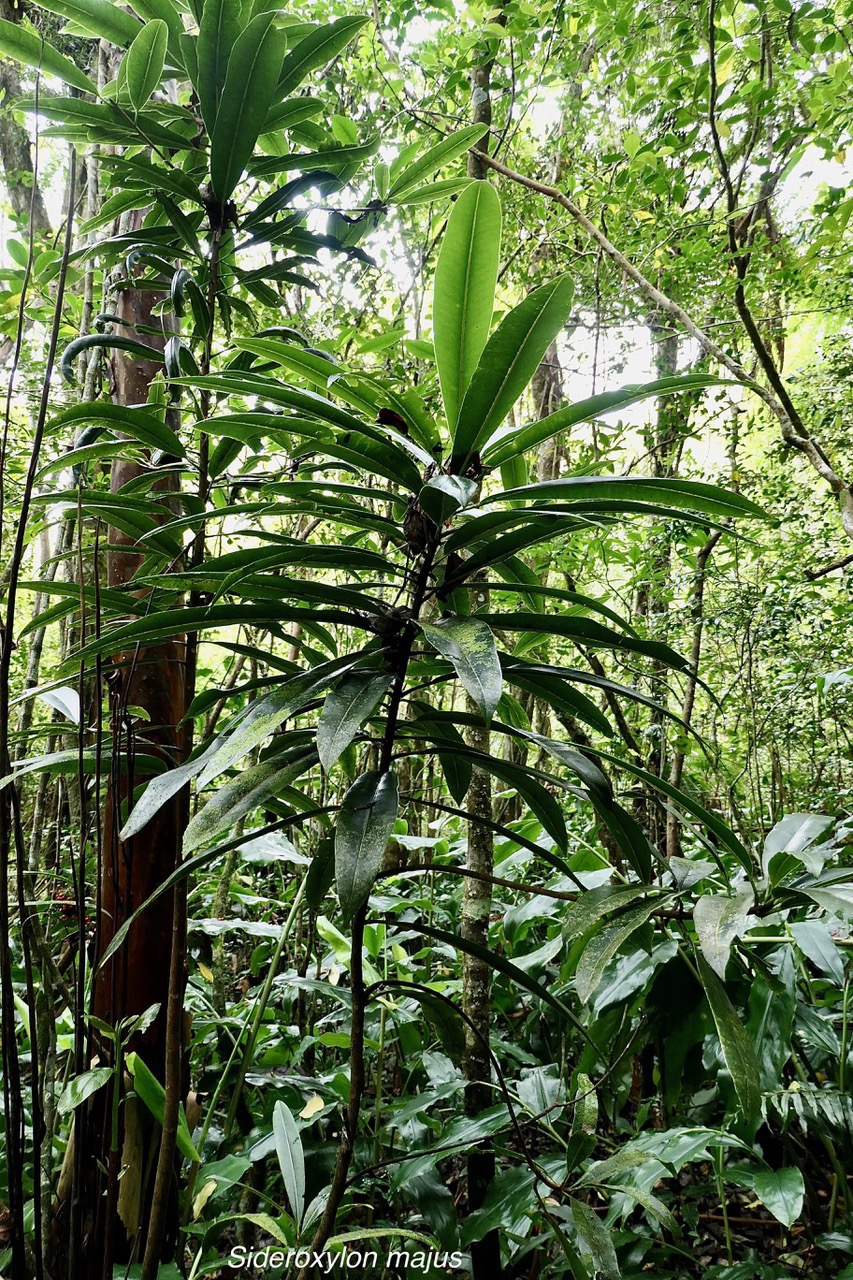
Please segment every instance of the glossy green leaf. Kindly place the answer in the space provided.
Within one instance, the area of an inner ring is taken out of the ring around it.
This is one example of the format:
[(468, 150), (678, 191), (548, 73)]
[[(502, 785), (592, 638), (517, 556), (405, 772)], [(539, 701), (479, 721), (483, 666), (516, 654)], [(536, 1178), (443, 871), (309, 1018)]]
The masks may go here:
[(330, 770), (353, 740), (361, 726), (375, 711), (391, 684), (392, 675), (384, 673), (356, 672), (346, 678), (327, 695), (317, 727), (317, 749), (323, 769)]
[[(137, 1053), (129, 1053), (125, 1059), (125, 1066), (133, 1080), (134, 1091), (162, 1127), (165, 1105), (165, 1089)], [(183, 1105), (179, 1103), (177, 1135), (177, 1147), (183, 1156), (194, 1163), (201, 1163), (201, 1159), (193, 1144)]]
[(576, 971), (575, 980), (578, 997), (586, 1005), (600, 984), (607, 966), (621, 948), (648, 920), (659, 904), (657, 899), (651, 899), (633, 907), (629, 907), (605, 924), (586, 942)]
[(501, 207), (496, 191), (487, 181), (469, 184), (459, 197), (449, 218), (435, 272), (433, 315), (435, 356), (448, 426), (452, 434), (458, 419), (460, 407), (486, 344), (491, 323), (500, 251)]
[(306, 1187), (305, 1162), (301, 1134), (293, 1114), (284, 1102), (279, 1099), (273, 1110), (273, 1132), (276, 1152), (287, 1198), (297, 1231), (299, 1230), (304, 1212)]
[(211, 137), (211, 187), (222, 204), (230, 198), (252, 154), (273, 97), (284, 53), (285, 37), (273, 24), (273, 14), (262, 14), (252, 19), (236, 40), (230, 54), (225, 81)]
[(483, 450), (484, 461), (491, 467), (497, 466), (535, 447), (544, 441), (578, 423), (588, 421), (648, 398), (693, 391), (716, 386), (733, 386), (731, 380), (704, 374), (684, 374), (656, 380), (645, 384), (632, 384), (611, 392), (605, 392), (560, 409), (535, 423), (519, 428), (508, 427), (496, 432)]
[(162, 363), (163, 357), (162, 351), (139, 341), (116, 334), (89, 334), (74, 340), (64, 349), (60, 363), (61, 372), (68, 382), (72, 383), (76, 381), (74, 362), (80, 353), (93, 348), (110, 349), (118, 349), (133, 355), (136, 359)]
[(335, 879), (340, 903), (345, 920), (349, 921), (366, 900), (381, 867), (384, 851), (393, 832), (398, 810), (398, 784), (394, 772), (371, 771), (358, 778), (345, 795), (336, 825), (335, 836)]
[(418, 625), (429, 643), (444, 657), (452, 663), (464, 687), (480, 709), (485, 720), (489, 721), (497, 708), (503, 688), (502, 673), (493, 634), (488, 624), (476, 617), (460, 617), (451, 615), (436, 622), (419, 621)]
[(98, 1067), (84, 1072), (80, 1075), (72, 1078), (64, 1088), (57, 1104), (57, 1109), (60, 1114), (69, 1114), (96, 1092), (109, 1082), (115, 1073), (112, 1067)]
[(468, 151), (474, 143), (480, 140), (488, 130), (488, 126), (484, 124), (474, 124), (466, 127), (446, 138), (427, 150), (412, 163), (403, 168), (390, 187), (386, 199), (390, 202), (395, 202), (397, 198), (410, 192), (420, 184), (425, 182), (443, 167)]
[(146, 24), (132, 42), (125, 56), (124, 65), (128, 95), (135, 110), (139, 111), (146, 105), (160, 82), (163, 73), (169, 33), (166, 23), (160, 20), (153, 20)]
[(106, 401), (97, 401), (80, 404), (61, 412), (50, 419), (46, 429), (48, 433), (58, 432), (67, 427), (87, 427), (102, 425), (125, 436), (130, 437), (149, 447), (158, 449), (177, 458), (185, 457), (185, 450), (179, 438), (151, 408), (125, 406)]
[(598, 476), (573, 476), (558, 480), (528, 485), (489, 496), (483, 503), (522, 499), (526, 502), (558, 501), (562, 504), (579, 500), (585, 503), (595, 499), (649, 502), (676, 510), (685, 508), (719, 518), (738, 516), (766, 518), (765, 513), (755, 503), (741, 495), (718, 486), (696, 481), (673, 478)]
[(196, 44), (198, 64), (203, 73), (194, 82), (201, 112), (208, 134), (212, 136), (225, 85), (229, 60), (243, 27), (241, 0), (205, 0), (200, 23), (198, 39)]
[(37, 32), (19, 22), (13, 22), (2, 19), (0, 23), (0, 54), (26, 66), (58, 78), (64, 82), (86, 93), (97, 94), (97, 88), (93, 82), (75, 63), (48, 44)]
[(187, 856), (202, 847), (213, 843), (220, 834), (237, 829), (237, 824), (249, 814), (277, 796), (281, 790), (313, 766), (318, 758), (314, 749), (303, 745), (283, 754), (264, 760), (242, 772), (219, 788), (208, 802), (200, 807), (186, 828), (183, 839), (183, 855)]
[(358, 655), (337, 659), (292, 678), (271, 694), (254, 702), (248, 712), (231, 732), (226, 731), (217, 751), (208, 760), (197, 784), (202, 787), (231, 767), (272, 734), (275, 729), (328, 687), (344, 671), (353, 666)]
[(285, 57), (281, 69), (277, 90), (277, 98), (283, 98), (293, 93), (310, 73), (332, 61), (350, 42), (368, 21), (367, 17), (344, 17), (316, 29), (301, 40)]
[(761, 1202), (780, 1223), (790, 1228), (802, 1213), (805, 1191), (805, 1187), (802, 1174), (797, 1168), (789, 1167), (777, 1171), (763, 1170), (756, 1173), (752, 1185), (754, 1192)]
[(131, 43), (141, 28), (140, 22), (124, 9), (115, 5), (108, 0), (39, 0), (39, 6), (71, 21), (94, 38), (103, 39), (121, 48)]
[(756, 1124), (760, 1118), (761, 1106), (760, 1071), (755, 1048), (744, 1027), (742, 1019), (732, 1004), (720, 979), (700, 953), (697, 957), (698, 970), (719, 1037), (724, 1059), (731, 1075), (737, 1097), (744, 1115), (748, 1123)]
[(532, 378), (551, 342), (565, 325), (574, 290), (571, 277), (564, 275), (537, 289), (505, 316), (485, 347), (465, 393), (452, 434), (453, 446), (449, 470), (457, 474), (464, 473), (471, 460), (500, 426)]

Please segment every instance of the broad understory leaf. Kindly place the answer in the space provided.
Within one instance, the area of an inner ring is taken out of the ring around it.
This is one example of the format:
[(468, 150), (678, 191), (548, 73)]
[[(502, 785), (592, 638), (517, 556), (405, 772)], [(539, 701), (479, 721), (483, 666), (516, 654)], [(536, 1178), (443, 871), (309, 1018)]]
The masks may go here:
[(277, 1156), (289, 1205), (298, 1232), (304, 1214), (306, 1186), (305, 1163), (301, 1134), (293, 1114), (284, 1102), (278, 1100), (273, 1110), (273, 1131)]
[(754, 892), (749, 882), (738, 886), (734, 894), (730, 896), (722, 894), (705, 894), (698, 899), (693, 912), (694, 925), (701, 950), (706, 961), (720, 978), (724, 980), (733, 942), (755, 922), (750, 913), (754, 902)]

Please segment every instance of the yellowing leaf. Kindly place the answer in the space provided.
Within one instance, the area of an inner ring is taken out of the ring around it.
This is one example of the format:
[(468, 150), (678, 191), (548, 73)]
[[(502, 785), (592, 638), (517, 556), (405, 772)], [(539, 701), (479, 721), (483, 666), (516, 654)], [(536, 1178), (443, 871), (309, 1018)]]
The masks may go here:
[(207, 982), (212, 983), (214, 979), (214, 976), (211, 968), (202, 962), (198, 962), (198, 969), (202, 976)]
[(206, 1204), (216, 1190), (218, 1184), (216, 1179), (210, 1179), (202, 1188), (195, 1197), (193, 1201), (193, 1221), (198, 1220)]
[(309, 1120), (323, 1110), (324, 1103), (320, 1096), (315, 1093), (308, 1100), (299, 1114), (301, 1119)]

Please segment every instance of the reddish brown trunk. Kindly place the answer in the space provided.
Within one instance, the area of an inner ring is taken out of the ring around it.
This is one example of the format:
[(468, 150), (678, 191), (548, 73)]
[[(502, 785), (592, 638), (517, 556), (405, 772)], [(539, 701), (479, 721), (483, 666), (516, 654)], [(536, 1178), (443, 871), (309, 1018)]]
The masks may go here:
[[(166, 803), (141, 832), (126, 842), (120, 839), (123, 802), (146, 777), (133, 763), (140, 755), (155, 756), (172, 768), (185, 756), (185, 734), (181, 723), (186, 707), (186, 639), (182, 636), (153, 648), (131, 648), (114, 654), (105, 663), (113, 738), (112, 764), (103, 807), (98, 950), (102, 955), (116, 932), (177, 867), (189, 806), (185, 793)], [(122, 1101), (117, 1149), (112, 1149), (112, 1087), (95, 1094), (87, 1116), (79, 1115), (81, 1149), (69, 1226), (71, 1233), (69, 1270), (90, 1280), (112, 1280), (113, 1264), (141, 1259), (150, 1207), (160, 1130), (137, 1100)], [(127, 1051), (136, 1051), (162, 1084), (165, 1076), (166, 1023), (175, 900), (171, 892), (157, 899), (132, 926), (118, 953), (95, 974), (93, 1008), (96, 1017), (114, 1027), (157, 1004), (160, 1009), (150, 1028), (127, 1045)], [(162, 367), (158, 362), (134, 360), (116, 351), (110, 366), (113, 402), (126, 405), (145, 404), (153, 378)], [(128, 583), (142, 562), (142, 552), (128, 535), (111, 528), (107, 576), (111, 588)], [(160, 298), (155, 293), (129, 288), (121, 292), (117, 311), (126, 324), (142, 328), (143, 341), (163, 346), (143, 328), (158, 325), (151, 309)], [(115, 493), (145, 470), (138, 462), (119, 460), (112, 466), (111, 489)], [(164, 516), (171, 515), (168, 493), (176, 488), (170, 479), (162, 483)], [(166, 1245), (173, 1244), (178, 1221), (176, 1201)], [(102, 1063), (109, 1056), (109, 1045), (94, 1046)], [(136, 716), (135, 707), (144, 710), (148, 719)]]

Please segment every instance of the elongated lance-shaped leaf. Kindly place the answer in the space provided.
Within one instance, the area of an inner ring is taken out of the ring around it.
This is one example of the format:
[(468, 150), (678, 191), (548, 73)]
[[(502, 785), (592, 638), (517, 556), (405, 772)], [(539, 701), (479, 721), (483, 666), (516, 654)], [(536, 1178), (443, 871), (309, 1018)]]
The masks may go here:
[(153, 780), (146, 788), (139, 800), (134, 806), (127, 821), (119, 833), (120, 840), (128, 841), (146, 826), (161, 808), (196, 777), (211, 759), (220, 745), (219, 740), (215, 740), (193, 758), (176, 768), (169, 770)]
[(64, 428), (79, 425), (89, 427), (100, 425), (107, 427), (139, 441), (143, 444), (180, 458), (185, 454), (184, 446), (179, 438), (150, 407), (118, 405), (104, 400), (77, 405), (54, 416), (47, 425), (47, 431), (51, 434)]
[(218, 109), (224, 89), (229, 60), (243, 26), (240, 0), (205, 0), (200, 23), (197, 44), (198, 65), (202, 72), (195, 87), (202, 116), (209, 136), (213, 134)]
[(605, 392), (564, 407), (536, 422), (520, 428), (508, 427), (496, 431), (483, 449), (483, 461), (491, 467), (497, 466), (535, 447), (544, 441), (578, 423), (589, 421), (610, 412), (627, 407), (649, 397), (691, 392), (714, 386), (737, 386), (731, 380), (704, 374), (684, 374), (656, 380), (643, 384), (631, 384), (613, 391)]
[(677, 510), (681, 508), (720, 518), (733, 516), (767, 518), (766, 513), (755, 503), (739, 494), (718, 486), (698, 481), (649, 477), (577, 476), (525, 486), (491, 495), (482, 501), (484, 505), (490, 502), (521, 499), (533, 503), (557, 501), (563, 503), (583, 502), (585, 511), (591, 510), (589, 504), (597, 499), (658, 504)]
[(152, 94), (159, 84), (163, 73), (169, 33), (166, 23), (160, 20), (154, 20), (147, 23), (134, 39), (123, 60), (128, 94), (134, 110), (139, 111), (147, 104)]
[(392, 675), (384, 673), (354, 672), (327, 695), (317, 728), (317, 749), (323, 769), (329, 770), (337, 761), (352, 741), (363, 723), (377, 708), (391, 683)]
[(501, 696), (503, 684), (501, 668), (492, 631), (486, 622), (476, 617), (460, 617), (452, 615), (437, 622), (418, 622), (419, 626), (428, 642), (444, 657), (452, 663), (464, 687), (479, 707), (486, 722), (490, 720), (496, 709)]
[(453, 436), (462, 402), (487, 341), (492, 316), (500, 250), (501, 212), (499, 196), (488, 182), (471, 183), (459, 197), (449, 218), (435, 273), (433, 316), (435, 356), (448, 428)]
[(465, 152), (489, 130), (486, 124), (474, 124), (466, 127), (430, 148), (404, 169), (396, 178), (388, 191), (387, 200), (391, 202), (424, 182), (445, 165), (450, 163)]
[(550, 990), (504, 956), (460, 935), (418, 921), (414, 927), (418, 933), (445, 943), (454, 949), (463, 951), (486, 963), (490, 969), (500, 972), (556, 1012), (561, 1018), (574, 1027), (593, 1048), (598, 1049), (586, 1029), (562, 1000), (552, 994)]
[(107, 0), (39, 0), (39, 6), (69, 20), (93, 37), (101, 38), (121, 48), (129, 44), (141, 29), (141, 23), (131, 14)]
[(720, 979), (701, 954), (697, 954), (696, 958), (700, 977), (716, 1027), (726, 1065), (731, 1075), (737, 1097), (747, 1122), (756, 1124), (760, 1118), (761, 1104), (760, 1070), (755, 1048), (744, 1026), (740, 1016), (732, 1004)]
[[(135, 1092), (160, 1125), (163, 1123), (165, 1106), (165, 1091), (163, 1085), (151, 1071), (143, 1060), (135, 1053), (129, 1053), (125, 1059), (125, 1066), (133, 1080)], [(182, 1155), (194, 1163), (201, 1163), (201, 1158), (193, 1145), (183, 1105), (179, 1104), (176, 1144)]]
[(97, 87), (93, 81), (68, 58), (43, 40), (35, 31), (16, 22), (0, 20), (0, 53), (21, 64), (54, 76), (83, 92), (97, 94)]
[(316, 752), (312, 746), (303, 745), (282, 756), (277, 755), (242, 772), (219, 789), (208, 802), (199, 809), (185, 831), (183, 841), (183, 855), (187, 856), (202, 847), (211, 844), (221, 833), (235, 829), (237, 823), (253, 810), (263, 805), (317, 762)]
[(305, 1177), (305, 1165), (301, 1134), (292, 1113), (283, 1101), (277, 1101), (273, 1113), (273, 1132), (276, 1151), (287, 1197), (297, 1231), (299, 1230), (304, 1212), (306, 1184)]
[(564, 326), (573, 294), (573, 285), (569, 275), (564, 275), (536, 290), (505, 316), (485, 347), (465, 393), (452, 437), (453, 446), (449, 469), (454, 474), (464, 474), (471, 459), (500, 426), (534, 374), (552, 341)]
[(356, 780), (345, 795), (336, 826), (335, 837), (335, 877), (338, 894), (344, 918), (349, 921), (366, 900), (379, 871), (386, 846), (393, 832), (398, 810), (398, 783), (394, 772), (371, 771)]
[(252, 154), (273, 97), (286, 43), (285, 35), (273, 25), (274, 14), (258, 14), (238, 37), (231, 52), (226, 77), (211, 139), (211, 185), (216, 198), (224, 203), (230, 198)]
[(652, 899), (626, 910), (602, 926), (586, 943), (577, 968), (575, 978), (576, 988), (579, 999), (586, 1004), (599, 986), (607, 966), (625, 942), (647, 921), (658, 905), (657, 899)]
[(156, 348), (130, 338), (115, 334), (90, 334), (73, 340), (63, 351), (60, 362), (60, 368), (64, 378), (73, 384), (76, 380), (74, 365), (77, 356), (83, 351), (96, 347), (105, 349), (116, 348), (126, 351), (139, 359), (162, 363), (163, 353)]
[(369, 19), (362, 17), (344, 17), (310, 32), (288, 53), (282, 64), (276, 95), (278, 99), (288, 96), (297, 88), (311, 71), (324, 66), (340, 53), (357, 34)]
[(233, 732), (227, 733), (219, 748), (209, 760), (199, 780), (199, 786), (203, 786), (236, 763), (267, 738), (285, 720), (300, 710), (313, 698), (326, 689), (342, 672), (355, 664), (359, 655), (335, 659), (287, 681), (273, 693), (253, 703), (251, 709)]

